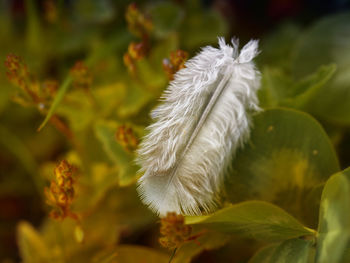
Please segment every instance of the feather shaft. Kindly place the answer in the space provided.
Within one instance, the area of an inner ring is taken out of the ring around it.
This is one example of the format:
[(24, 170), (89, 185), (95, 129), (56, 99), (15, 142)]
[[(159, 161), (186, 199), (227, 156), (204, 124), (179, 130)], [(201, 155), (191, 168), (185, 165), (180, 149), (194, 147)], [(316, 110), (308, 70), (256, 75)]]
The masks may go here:
[(176, 165), (173, 169), (171, 173), (171, 179), (170, 179), (168, 184), (165, 188), (164, 191), (166, 191), (168, 187), (171, 183), (175, 172), (176, 172), (177, 168), (181, 163), (186, 153), (193, 143), (197, 136), (200, 130), (204, 124), (215, 105), (219, 97), (222, 93), (226, 85), (229, 78), (229, 76), (225, 74), (223, 78), (220, 82), (218, 86), (215, 90), (214, 93), (210, 99), (209, 102), (205, 108), (199, 119), (197, 124), (194, 126), (194, 130), (191, 134), (191, 136), (186, 144), (185, 149), (183, 150), (181, 155)]

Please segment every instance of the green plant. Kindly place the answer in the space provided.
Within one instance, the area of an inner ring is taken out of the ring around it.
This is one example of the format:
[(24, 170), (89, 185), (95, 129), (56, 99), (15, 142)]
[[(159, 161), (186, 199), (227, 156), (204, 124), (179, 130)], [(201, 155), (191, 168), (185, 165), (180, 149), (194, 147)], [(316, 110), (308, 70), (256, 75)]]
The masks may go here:
[[(215, 11), (203, 7), (196, 1), (189, 1), (182, 5), (169, 1), (129, 5), (126, 0), (115, 6), (109, 1), (74, 1), (72, 14), (64, 16), (66, 10), (62, 1), (47, 1), (45, 15), (40, 17), (33, 1), (27, 0), (26, 36), (19, 33), (1, 8), (0, 36), (2, 40), (0, 53), (6, 62), (7, 80), (1, 76), (0, 103), (0, 143), (4, 148), (1, 152), (21, 165), (9, 168), (0, 190), (4, 195), (35, 196), (33, 207), (37, 207), (43, 215), (35, 227), (27, 221), (17, 223), (17, 241), (23, 263), (40, 262), (168, 262), (170, 258), (175, 262), (205, 261), (198, 257), (202, 253), (211, 253), (217, 262), (291, 262), (344, 263), (350, 261), (350, 169), (342, 170), (349, 162), (346, 144), (350, 119), (349, 75), (350, 13), (345, 13), (325, 18), (304, 31), (291, 25), (285, 25), (261, 41), (262, 52), (257, 61), (262, 73), (262, 87), (259, 93), (260, 106), (265, 110), (254, 116), (250, 142), (235, 155), (232, 174), (228, 175), (225, 183), (226, 203), (213, 214), (191, 217), (171, 216), (162, 226), (162, 244), (171, 249), (162, 248), (159, 243), (159, 219), (142, 204), (136, 191), (136, 181), (139, 177), (134, 152), (150, 121), (149, 114), (174, 73), (183, 67), (184, 61), (204, 45), (215, 44), (217, 35), (228, 35), (228, 28), (224, 19)], [(63, 165), (70, 171), (64, 176), (64, 184), (58, 170)], [(0, 247), (0, 254), (7, 252)]]

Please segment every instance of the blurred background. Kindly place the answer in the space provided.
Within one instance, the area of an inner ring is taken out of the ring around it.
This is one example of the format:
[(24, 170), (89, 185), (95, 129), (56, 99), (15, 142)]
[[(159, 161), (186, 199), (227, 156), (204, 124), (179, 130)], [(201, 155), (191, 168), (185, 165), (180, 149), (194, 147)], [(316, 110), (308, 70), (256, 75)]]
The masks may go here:
[[(184, 0), (152, 1), (96, 0), (0, 0), (0, 121), (0, 262), (45, 262), (33, 259), (32, 250), (50, 254), (51, 262), (86, 262), (92, 258), (98, 262), (100, 251), (117, 244), (133, 244), (159, 247), (157, 218), (141, 204), (135, 190), (136, 168), (129, 165), (143, 129), (149, 122), (148, 114), (176, 70), (182, 67), (184, 61), (206, 45), (216, 45), (218, 36), (224, 36), (228, 40), (234, 36), (240, 37), (242, 45), (252, 38), (260, 40), (261, 53), (257, 60), (258, 66), (263, 72), (263, 86), (272, 80), (277, 85), (298, 80), (316, 71), (319, 66), (335, 63), (337, 68), (333, 76), (303, 109), (321, 122), (335, 146), (343, 168), (350, 166), (350, 114), (350, 0), (319, 0)], [(55, 194), (54, 176), (58, 177), (57, 166), (64, 159), (74, 166), (74, 194), (68, 193), (65, 208), (50, 199), (50, 194)], [(214, 262), (218, 252), (203, 252), (195, 257), (195, 262)], [(39, 127), (49, 112), (48, 123), (38, 132)], [(262, 99), (262, 106), (276, 106), (270, 101)], [(249, 252), (242, 251), (242, 263)]]

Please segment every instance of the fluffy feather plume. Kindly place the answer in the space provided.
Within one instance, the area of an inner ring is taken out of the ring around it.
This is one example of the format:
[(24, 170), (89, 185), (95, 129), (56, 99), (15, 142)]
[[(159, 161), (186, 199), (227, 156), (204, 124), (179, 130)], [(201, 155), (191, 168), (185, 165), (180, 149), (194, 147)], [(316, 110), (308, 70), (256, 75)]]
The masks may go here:
[(191, 215), (211, 212), (218, 204), (225, 174), (237, 149), (245, 143), (249, 137), (250, 131), (250, 117), (251, 113), (259, 110), (257, 97), (256, 93), (260, 85), (260, 75), (252, 61), (258, 52), (258, 44), (257, 40), (252, 40), (238, 52), (238, 40), (232, 39), (232, 46), (225, 43), (224, 38), (219, 38), (219, 48), (206, 47), (197, 55), (185, 63), (186, 67), (176, 73), (175, 78), (164, 93), (162, 99), (163, 103), (154, 110), (151, 115), (155, 122), (147, 128), (149, 132), (140, 145), (137, 162), (141, 165), (141, 169), (144, 174), (139, 180), (138, 190), (144, 203), (163, 217), (168, 211)]

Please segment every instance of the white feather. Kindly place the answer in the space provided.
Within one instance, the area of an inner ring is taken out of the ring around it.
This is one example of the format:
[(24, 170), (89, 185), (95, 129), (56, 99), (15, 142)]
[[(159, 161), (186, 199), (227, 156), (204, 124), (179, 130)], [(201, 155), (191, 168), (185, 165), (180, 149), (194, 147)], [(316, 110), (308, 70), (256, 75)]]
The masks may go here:
[(196, 215), (213, 211), (217, 206), (219, 202), (225, 175), (235, 153), (248, 140), (250, 132), (250, 117), (251, 113), (259, 110), (257, 97), (256, 93), (260, 85), (260, 75), (252, 61), (257, 54), (258, 43), (255, 39), (245, 45), (239, 53), (238, 46), (238, 40), (232, 39), (232, 46), (226, 44), (223, 38), (219, 38), (219, 48), (206, 47), (197, 55), (185, 63), (186, 67), (176, 73), (175, 78), (164, 93), (162, 99), (163, 103), (154, 110), (151, 115), (155, 122), (147, 128), (149, 132), (139, 147), (137, 162), (142, 166), (141, 171), (145, 173), (139, 180), (138, 190), (144, 203), (148, 205), (151, 209), (162, 216), (171, 211), (181, 214)]

